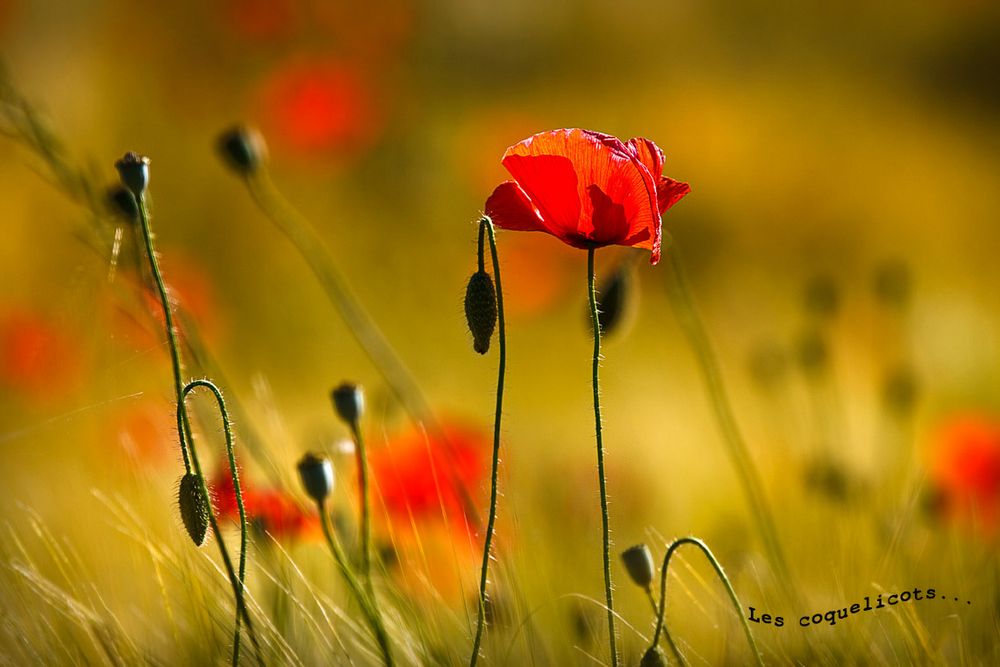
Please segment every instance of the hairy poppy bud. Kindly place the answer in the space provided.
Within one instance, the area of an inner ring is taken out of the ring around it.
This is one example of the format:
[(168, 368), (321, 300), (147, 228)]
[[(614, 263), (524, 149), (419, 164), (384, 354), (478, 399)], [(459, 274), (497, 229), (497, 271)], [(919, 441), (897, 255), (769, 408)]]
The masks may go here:
[(643, 656), (640, 662), (640, 667), (667, 667), (668, 662), (664, 653), (658, 646), (653, 646), (648, 649)]
[(119, 173), (122, 184), (130, 190), (137, 200), (143, 196), (148, 185), (149, 179), (149, 167), (150, 161), (148, 157), (142, 156), (134, 152), (129, 152), (116, 162), (115, 166)]
[(196, 546), (202, 546), (205, 542), (210, 521), (211, 508), (207, 506), (201, 491), (201, 484), (198, 476), (192, 473), (186, 473), (180, 480), (178, 491), (178, 501), (182, 520), (187, 531)]
[(337, 413), (342, 420), (351, 425), (358, 423), (364, 410), (364, 398), (362, 389), (358, 386), (351, 383), (345, 382), (331, 391), (331, 397)]
[(130, 222), (138, 219), (139, 215), (139, 210), (138, 205), (131, 191), (122, 186), (115, 186), (108, 191), (107, 200), (111, 211), (121, 216)]
[(464, 304), (468, 327), (473, 336), (474, 350), (480, 354), (486, 354), (497, 322), (497, 308), (496, 293), (493, 281), (489, 273), (481, 270), (473, 274), (468, 282)]
[(641, 544), (632, 547), (622, 552), (621, 557), (627, 571), (631, 579), (639, 586), (647, 590), (652, 583), (655, 575), (655, 566), (652, 555), (647, 545)]
[(334, 487), (334, 479), (332, 462), (328, 458), (312, 453), (306, 453), (298, 463), (298, 470), (301, 482), (308, 496), (319, 503), (323, 503), (327, 497), (331, 494)]
[[(634, 280), (630, 266), (624, 265), (615, 270), (602, 284), (598, 290), (597, 302), (598, 308), (598, 320), (601, 333), (607, 335), (616, 329), (626, 318), (631, 308), (636, 294), (633, 286)], [(588, 308), (588, 319), (590, 317)]]
[(267, 152), (263, 137), (256, 130), (243, 126), (236, 126), (224, 132), (218, 137), (217, 146), (220, 154), (228, 166), (241, 175), (249, 175), (255, 172), (260, 165), (266, 158)]

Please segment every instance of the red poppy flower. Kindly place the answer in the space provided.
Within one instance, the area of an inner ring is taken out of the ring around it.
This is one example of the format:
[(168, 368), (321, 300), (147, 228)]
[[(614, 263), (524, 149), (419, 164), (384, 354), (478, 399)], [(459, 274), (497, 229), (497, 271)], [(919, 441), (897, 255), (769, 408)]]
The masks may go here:
[(537, 134), (507, 149), (501, 162), (514, 179), (498, 186), (486, 202), (486, 212), (498, 227), (514, 230), (547, 232), (574, 247), (587, 249), (611, 245), (631, 246), (651, 250), (651, 264), (659, 262), (661, 241), (661, 215), (691, 190), (687, 184), (662, 176), (664, 155), (653, 142), (642, 138), (634, 138), (625, 143), (612, 136), (582, 129), (563, 129)]
[(72, 389), (80, 379), (80, 352), (75, 341), (46, 316), (40, 313), (25, 310), (10, 312), (0, 315), (0, 385), (16, 390), (24, 397), (39, 400), (50, 398)]
[(934, 479), (944, 507), (951, 516), (973, 522), (988, 535), (995, 535), (997, 531), (997, 521), (1000, 517), (1000, 422), (982, 415), (968, 415), (954, 419), (945, 425), (939, 433), (935, 465), (933, 471)]
[[(278, 539), (309, 538), (317, 535), (321, 532), (318, 516), (304, 510), (298, 502), (289, 494), (279, 489), (256, 488), (241, 471), (241, 489), (248, 523), (266, 531)], [(228, 462), (220, 462), (215, 475), (209, 482), (209, 488), (212, 494), (214, 506), (219, 517), (223, 519), (239, 521), (239, 510)]]
[(481, 486), (486, 474), (487, 455), (492, 440), (476, 429), (450, 424), (443, 427), (444, 435), (436, 437), (414, 428), (370, 453), (370, 465), (377, 488), (376, 498), (380, 498), (388, 518), (394, 526), (404, 529), (411, 525), (411, 521), (446, 521), (452, 526), (466, 532), (471, 531), (472, 523), (466, 514), (462, 488), (475, 489)]

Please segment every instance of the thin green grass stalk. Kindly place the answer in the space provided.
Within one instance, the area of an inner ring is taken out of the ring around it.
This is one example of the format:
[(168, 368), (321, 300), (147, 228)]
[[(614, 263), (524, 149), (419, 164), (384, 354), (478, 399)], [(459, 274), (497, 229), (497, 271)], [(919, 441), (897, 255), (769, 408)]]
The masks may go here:
[(721, 372), (706, 330), (695, 305), (676, 243), (668, 237), (670, 247), (666, 253), (670, 268), (669, 293), (679, 322), (697, 359), (708, 389), (714, 413), (729, 455), (744, 493), (748, 500), (755, 523), (762, 536), (771, 561), (783, 580), (788, 595), (794, 599), (790, 572), (777, 533), (772, 513), (768, 505), (759, 474), (736, 422), (722, 378)]
[(320, 520), (326, 540), (343, 579), (360, 606), (382, 654), (383, 662), (386, 667), (392, 667), (394, 662), (389, 638), (381, 618), (364, 588), (351, 568), (347, 558), (338, 540), (331, 527), (329, 514), (324, 502), (317, 502)]
[(479, 271), (484, 271), (484, 234), (488, 234), (493, 268), (497, 305), (499, 354), (494, 429), (493, 453), (491, 477), (490, 510), (486, 529), (481, 570), (476, 632), (469, 667), (474, 667), (478, 659), (485, 624), (486, 592), (491, 551), (497, 513), (498, 487), (498, 475), (500, 459), (500, 437), (506, 363), (506, 345), (505, 322), (501, 276), (494, 229), (491, 219), (485, 216), (480, 221), (478, 248)]
[[(237, 581), (233, 582), (236, 605), (233, 658), (232, 663), (235, 667), (238, 663), (241, 639), (241, 617), (246, 612), (245, 601), (245, 580), (248, 531), (247, 520), (235, 456), (231, 423), (224, 399), (219, 388), (209, 380), (200, 379), (190, 381), (182, 390), (181, 405), (185, 405), (188, 395), (199, 387), (207, 388), (214, 396), (222, 419), (228, 460), (239, 513), (241, 537)], [(227, 552), (219, 534), (216, 533), (222, 551), (227, 562), (227, 567), (231, 569)], [(252, 635), (253, 630), (247, 614), (247, 631)], [(214, 531), (215, 529), (214, 511), (210, 511)], [(204, 479), (199, 471), (199, 475), (204, 486)], [(193, 451), (194, 445), (192, 439), (190, 446)], [(254, 645), (259, 650), (254, 637)], [(180, 416), (181, 409), (177, 409)], [(207, 507), (212, 508), (210, 502)]]
[(701, 539), (689, 536), (676, 539), (668, 547), (662, 563), (660, 581), (660, 601), (657, 616), (657, 624), (650, 648), (654, 648), (659, 641), (660, 634), (665, 630), (664, 620), (666, 601), (666, 583), (669, 563), (676, 550), (687, 543), (699, 548), (707, 558), (725, 587), (728, 595), (740, 619), (747, 640), (753, 652), (755, 663), (760, 667), (764, 665), (761, 653), (754, 638), (740, 602), (731, 583), (717, 559), (707, 545)]
[(350, 426), (356, 450), (356, 463), (358, 471), (359, 490), (361, 495), (361, 518), (359, 527), (361, 551), (361, 573), (366, 589), (371, 597), (374, 605), (376, 603), (371, 576), (372, 550), (371, 503), (368, 473), (368, 463), (365, 440), (361, 429), (358, 420), (353, 420)]
[(611, 574), (611, 545), (607, 491), (602, 433), (602, 423), (600, 407), (599, 374), (601, 347), (601, 335), (595, 283), (595, 248), (589, 248), (588, 253), (588, 287), (594, 339), (592, 370), (592, 379), (598, 471), (603, 535), (603, 567), (609, 634), (609, 644), (612, 667), (617, 667), (619, 663), (616, 642), (616, 629), (613, 602), (613, 588)]
[[(331, 303), (344, 321), (348, 329), (391, 391), (415, 421), (423, 424), (451, 448), (450, 442), (441, 429), (427, 400), (411, 372), (353, 293), (330, 256), (321, 237), (304, 217), (287, 200), (274, 185), (265, 169), (261, 168), (243, 179), (251, 196), (263, 213), (293, 245), (320, 283)], [(448, 470), (450, 481), (460, 492), (465, 512), (475, 525), (479, 523), (479, 516), (468, 489), (449, 461)]]
[[(668, 626), (664, 623), (662, 626), (662, 633), (670, 651), (678, 663), (682, 667), (687, 667), (687, 662), (679, 650), (669, 630)], [(655, 618), (659, 621), (659, 609), (651, 586), (646, 588), (646, 594)]]

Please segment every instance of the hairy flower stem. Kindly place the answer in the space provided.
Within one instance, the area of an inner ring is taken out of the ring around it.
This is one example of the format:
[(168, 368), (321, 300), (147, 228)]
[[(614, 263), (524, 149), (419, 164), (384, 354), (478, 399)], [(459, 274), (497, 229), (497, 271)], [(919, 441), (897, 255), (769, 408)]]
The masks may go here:
[[(322, 239), (308, 222), (284, 197), (273, 184), (265, 170), (261, 169), (244, 179), (250, 194), (261, 210), (293, 245), (306, 262), (351, 333), (395, 396), (415, 421), (423, 424), (451, 448), (450, 441), (443, 433), (426, 398), (409, 370), (350, 289), (347, 280), (342, 276), (328, 252)], [(479, 523), (479, 516), (469, 492), (449, 460), (448, 473), (451, 481), (460, 492), (465, 513), (475, 525)]]
[(601, 347), (600, 342), (601, 336), (595, 284), (595, 248), (589, 248), (588, 253), (588, 288), (593, 328), (594, 344), (592, 370), (592, 381), (595, 419), (595, 428), (603, 535), (603, 565), (611, 660), (612, 667), (616, 667), (619, 663), (616, 642), (616, 632), (610, 559), (610, 532), (603, 444), (599, 386), (599, 371)]
[(755, 662), (758, 667), (763, 667), (762, 656), (754, 638), (740, 602), (731, 583), (720, 564), (712, 552), (702, 540), (694, 537), (683, 537), (675, 540), (669, 545), (664, 557), (661, 569), (660, 582), (660, 602), (657, 615), (657, 624), (651, 644), (651, 648), (657, 645), (661, 631), (665, 631), (664, 620), (666, 601), (666, 582), (669, 562), (678, 548), (686, 544), (690, 544), (699, 548), (707, 558), (725, 587), (728, 595), (740, 619), (747, 640), (753, 652)]
[(794, 597), (790, 574), (785, 556), (781, 547), (772, 515), (765, 496), (758, 472), (735, 420), (724, 385), (720, 369), (704, 325), (701, 320), (694, 302), (676, 243), (669, 239), (669, 248), (666, 253), (671, 271), (669, 285), (670, 298), (679, 322), (694, 352), (706, 383), (716, 419), (721, 431), (727, 450), (751, 509), (752, 516), (763, 539), (771, 561), (784, 582), (787, 595)]
[(194, 390), (200, 387), (208, 388), (215, 398), (222, 418), (229, 466), (240, 517), (241, 541), (238, 574), (234, 573), (232, 562), (222, 536), (211, 502), (211, 498), (198, 457), (193, 437), (187, 443), (195, 472), (198, 478), (203, 501), (210, 508), (209, 517), (210, 524), (221, 554), (234, 594), (236, 606), (236, 614), (232, 663), (234, 667), (238, 664), (241, 640), (241, 617), (246, 624), (248, 634), (254, 647), (260, 664), (264, 664), (256, 634), (245, 603), (245, 573), (248, 529), (245, 510), (235, 457), (231, 424), (222, 394), (218, 387), (208, 380), (192, 380), (183, 389), (177, 411), (178, 429), (182, 429), (182, 421), (184, 417), (187, 396)]
[(356, 449), (356, 460), (359, 488), (361, 499), (360, 543), (361, 547), (361, 573), (367, 591), (372, 600), (373, 606), (378, 606), (371, 577), (372, 548), (371, 513), (371, 506), (368, 473), (368, 464), (365, 441), (358, 421), (354, 420), (351, 425), (351, 429)]
[(381, 652), (384, 665), (390, 667), (394, 664), (390, 643), (381, 616), (374, 604), (373, 598), (370, 598), (350, 566), (347, 558), (339, 542), (330, 525), (330, 518), (324, 502), (317, 502), (320, 520), (326, 540), (343, 579), (360, 606), (367, 622), (375, 638)]
[[(681, 667), (687, 667), (687, 662), (679, 650), (665, 622), (662, 626), (662, 633), (667, 644), (671, 652), (675, 659)], [(646, 588), (647, 597), (652, 609), (655, 618), (659, 623), (659, 606), (656, 600), (651, 586)]]
[(506, 345), (504, 311), (502, 287), (494, 227), (490, 218), (484, 216), (480, 221), (478, 251), (479, 270), (484, 271), (484, 234), (488, 234), (490, 248), (492, 257), (493, 273), (497, 302), (499, 355), (494, 430), (493, 453), (491, 480), (490, 509), (485, 536), (480, 581), (476, 633), (469, 667), (474, 667), (477, 662), (486, 619), (486, 591), (488, 580), (488, 572), (497, 511), (498, 487), (498, 475), (500, 460), (500, 437), (506, 363)]
[(180, 448), (186, 473), (192, 472), (187, 446), (192, 440), (190, 423), (183, 397), (183, 370), (177, 333), (168, 294), (159, 266), (153, 241), (153, 236), (145, 196), (138, 197), (139, 215), (143, 238), (152, 276), (157, 289), (164, 317), (168, 346), (171, 358), (175, 393), (179, 418)]

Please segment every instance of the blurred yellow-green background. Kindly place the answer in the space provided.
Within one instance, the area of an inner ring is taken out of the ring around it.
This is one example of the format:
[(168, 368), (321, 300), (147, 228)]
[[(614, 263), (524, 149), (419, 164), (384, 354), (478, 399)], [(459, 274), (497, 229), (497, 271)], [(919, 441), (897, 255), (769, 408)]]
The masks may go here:
[[(317, 230), (352, 289), (417, 379), (437, 416), (479, 434), (469, 491), (485, 512), (497, 356), (473, 354), (461, 307), (466, 280), (475, 267), (477, 221), (488, 193), (507, 176), (498, 160), (507, 146), (542, 130), (572, 126), (653, 139), (667, 154), (665, 174), (690, 183), (693, 192), (663, 218), (682, 255), (739, 424), (758, 468), (801, 596), (797, 605), (782, 599), (725, 448), (698, 365), (668, 300), (669, 268), (636, 262), (631, 321), (605, 338), (602, 392), (615, 551), (645, 540), (662, 556), (663, 539), (691, 533), (712, 545), (746, 606), (785, 615), (786, 628), (753, 628), (769, 664), (994, 664), (998, 658), (997, 522), (1000, 516), (1000, 354), (997, 250), (1000, 246), (1000, 13), (993, 3), (971, 0), (916, 3), (568, 2), (221, 0), (157, 3), (0, 0), (0, 50), (11, 81), (58, 137), (66, 159), (102, 191), (118, 178), (112, 163), (129, 149), (150, 156), (153, 224), (167, 282), (213, 363), (188, 362), (192, 374), (211, 374), (233, 402), (246, 482), (280, 490), (302, 506), (293, 464), (309, 448), (335, 454), (346, 521), (354, 500), (345, 429), (332, 413), (327, 392), (346, 378), (366, 387), (373, 454), (389, 459), (409, 420), (294, 248), (269, 222), (215, 152), (218, 132), (240, 121), (258, 128), (268, 142), (270, 178)], [(231, 600), (209, 549), (194, 551), (176, 519), (172, 490), (180, 474), (169, 361), (154, 300), (140, 288), (142, 249), (132, 232), (65, 195), (43, 158), (13, 136), (0, 141), (0, 345), (0, 471), (3, 567), (1, 656), (10, 664), (113, 661), (96, 640), (56, 641), (62, 623), (83, 637), (105, 627), (127, 661), (173, 664), (225, 661)], [(606, 664), (591, 389), (585, 254), (544, 235), (498, 234), (507, 312), (508, 353), (496, 584), (511, 618), (498, 623), (484, 655), (496, 664)], [(404, 610), (430, 608), (426, 662), (461, 663), (468, 650), (482, 533), (457, 536), (432, 512), (393, 529), (391, 516), (376, 526), (380, 539), (395, 541), (400, 570), (386, 575)], [(321, 540), (307, 530), (278, 540), (289, 559), (264, 546), (251, 554), (250, 589), (299, 661), (334, 663), (315, 609), (293, 593), (283, 604), (277, 581), (337, 585)], [(734, 613), (706, 567), (691, 554), (675, 579), (669, 615), (693, 665), (749, 661)], [(800, 629), (795, 619), (886, 591), (933, 586), (972, 604), (930, 601), (821, 628)], [(615, 561), (624, 655), (634, 665), (650, 634), (649, 605)], [(598, 273), (605, 277), (634, 250), (599, 250)], [(222, 446), (209, 411), (202, 450)], [(876, 287), (879, 278), (902, 281), (902, 295)]]

